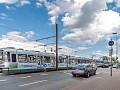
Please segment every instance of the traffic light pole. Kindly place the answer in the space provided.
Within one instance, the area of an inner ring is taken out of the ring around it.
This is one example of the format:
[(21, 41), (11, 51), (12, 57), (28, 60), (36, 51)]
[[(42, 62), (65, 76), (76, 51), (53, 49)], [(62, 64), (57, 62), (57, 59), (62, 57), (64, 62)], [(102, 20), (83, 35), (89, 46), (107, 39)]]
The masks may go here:
[(58, 24), (56, 24), (56, 71), (58, 71)]
[(111, 47), (111, 77), (112, 75), (112, 51), (113, 53), (112, 45)]

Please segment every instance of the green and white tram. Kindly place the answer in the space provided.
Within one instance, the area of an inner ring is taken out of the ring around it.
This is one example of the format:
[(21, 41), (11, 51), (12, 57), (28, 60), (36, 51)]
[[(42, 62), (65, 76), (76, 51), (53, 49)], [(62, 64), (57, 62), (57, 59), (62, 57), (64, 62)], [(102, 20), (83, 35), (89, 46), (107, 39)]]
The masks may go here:
[[(38, 52), (34, 51), (29, 51), (21, 49), (21, 50), (13, 48), (1, 48), (0, 51), (0, 69), (1, 69), (3, 74), (11, 74), (27, 72), (41, 71), (48, 70), (46, 71), (52, 70), (56, 70), (56, 58), (55, 54), (47, 53)], [(84, 62), (86, 61), (79, 57), (71, 57), (73, 56), (68, 57), (67, 55), (58, 55), (58, 68), (59, 70), (64, 69), (69, 69), (73, 67), (75, 65), (82, 62)]]

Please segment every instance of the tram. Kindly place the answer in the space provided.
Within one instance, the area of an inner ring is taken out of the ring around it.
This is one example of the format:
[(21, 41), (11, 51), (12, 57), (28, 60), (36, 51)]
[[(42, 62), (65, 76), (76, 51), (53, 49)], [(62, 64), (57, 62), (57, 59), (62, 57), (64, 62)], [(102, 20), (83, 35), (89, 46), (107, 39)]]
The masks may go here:
[[(48, 70), (46, 71), (52, 70), (56, 70), (56, 58), (55, 54), (49, 53), (44, 53), (37, 51), (30, 51), (21, 49), (17, 49), (10, 47), (12, 48), (1, 48), (0, 51), (0, 69), (1, 69), (3, 74), (14, 74), (18, 73), (31, 72), (41, 71)], [(69, 69), (73, 67), (75, 65), (79, 63), (89, 63), (90, 60), (88, 59), (84, 59), (80, 57), (69, 56), (65, 55), (58, 55), (58, 68), (59, 70), (63, 69), (67, 69), (67, 68)]]

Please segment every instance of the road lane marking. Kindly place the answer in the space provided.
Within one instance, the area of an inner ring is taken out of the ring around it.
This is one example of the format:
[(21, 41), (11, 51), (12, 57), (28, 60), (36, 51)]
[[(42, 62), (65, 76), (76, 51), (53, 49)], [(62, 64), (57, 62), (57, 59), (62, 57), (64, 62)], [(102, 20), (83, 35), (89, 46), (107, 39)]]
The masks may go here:
[(25, 77), (19, 77), (22, 78), (29, 78), (33, 76), (27, 76)]
[(71, 73), (64, 72), (65, 74), (72, 75)]
[(48, 74), (40, 74), (43, 75), (50, 75)]
[(101, 77), (95, 77), (98, 78), (103, 78)]
[(8, 80), (6, 79), (4, 80), (0, 80), (0, 82), (3, 82)]
[(47, 80), (41, 80), (43, 81), (38, 81), (34, 82), (21, 85), (19, 85), (20, 87), (25, 86), (26, 86), (39, 83), (42, 82), (49, 81)]

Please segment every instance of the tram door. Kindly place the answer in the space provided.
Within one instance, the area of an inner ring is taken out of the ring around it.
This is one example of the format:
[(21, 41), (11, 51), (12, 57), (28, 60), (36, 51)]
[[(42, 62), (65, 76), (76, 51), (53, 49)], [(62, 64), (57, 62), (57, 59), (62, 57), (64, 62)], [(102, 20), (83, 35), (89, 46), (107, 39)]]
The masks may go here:
[(41, 68), (41, 57), (39, 56), (37, 57), (38, 61), (38, 64)]
[(11, 66), (11, 68), (17, 68), (18, 64), (17, 66), (16, 55), (17, 54), (11, 54), (12, 61)]
[(16, 62), (16, 54), (12, 54), (12, 62)]

